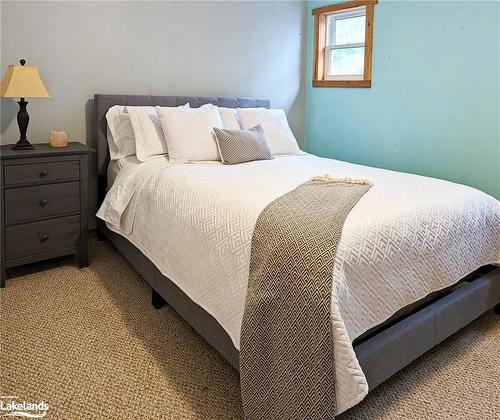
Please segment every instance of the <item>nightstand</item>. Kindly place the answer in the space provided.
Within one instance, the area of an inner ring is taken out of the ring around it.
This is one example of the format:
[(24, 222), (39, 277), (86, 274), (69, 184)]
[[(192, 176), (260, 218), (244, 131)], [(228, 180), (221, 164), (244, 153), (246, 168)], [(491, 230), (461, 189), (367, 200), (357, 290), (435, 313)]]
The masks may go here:
[(6, 268), (17, 266), (70, 254), (78, 253), (80, 269), (88, 265), (88, 154), (90, 149), (82, 144), (73, 142), (62, 148), (52, 148), (47, 144), (35, 144), (35, 150), (11, 150), (12, 145), (1, 146), (0, 158), (1, 162), (0, 204), (1, 268), (0, 288), (5, 286)]

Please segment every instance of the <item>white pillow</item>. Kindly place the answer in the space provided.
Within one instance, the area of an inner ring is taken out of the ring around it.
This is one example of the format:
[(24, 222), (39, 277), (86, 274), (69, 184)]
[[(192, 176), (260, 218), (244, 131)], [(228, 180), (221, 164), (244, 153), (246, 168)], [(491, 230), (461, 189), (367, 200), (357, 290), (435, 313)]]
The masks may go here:
[(154, 156), (167, 154), (167, 147), (155, 107), (151, 107), (153, 110), (144, 110), (139, 107), (127, 107), (135, 137), (135, 142), (136, 154), (139, 161), (143, 162)]
[(212, 128), (215, 127), (222, 128), (222, 123), (220, 115), (216, 107), (210, 104), (206, 104), (199, 108), (172, 108), (156, 107), (159, 116), (169, 153), (169, 159), (178, 159), (192, 161), (213, 161), (220, 160)]
[[(107, 126), (107, 137), (110, 153), (111, 160), (116, 160), (128, 156), (136, 154), (135, 137), (129, 114), (126, 111), (126, 107), (121, 105), (110, 107), (106, 114)], [(152, 110), (155, 112), (154, 107), (140, 107)]]
[(273, 155), (292, 154), (300, 152), (297, 142), (288, 124), (285, 112), (281, 109), (249, 108), (238, 108), (238, 112), (241, 124), (243, 129), (248, 129), (254, 127), (260, 123), (265, 131), (270, 149)]
[(236, 130), (241, 130), (241, 126), (239, 120), (239, 116), (236, 108), (217, 107), (222, 121), (223, 129)]

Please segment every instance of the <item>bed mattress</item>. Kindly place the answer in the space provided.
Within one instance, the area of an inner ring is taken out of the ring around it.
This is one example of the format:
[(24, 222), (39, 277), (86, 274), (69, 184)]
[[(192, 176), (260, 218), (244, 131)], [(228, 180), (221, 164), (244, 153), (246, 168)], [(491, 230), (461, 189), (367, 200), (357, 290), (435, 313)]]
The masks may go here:
[(449, 287), (480, 266), (500, 263), (500, 203), (495, 199), (473, 188), (436, 179), (362, 166), (306, 154), (235, 165), (223, 165), (219, 163), (170, 163), (162, 157), (139, 165), (127, 165), (121, 170), (98, 213), (110, 229), (124, 236), (145, 254), (156, 266), (194, 301), (214, 317), (227, 332), (238, 349), (248, 277), (251, 238), (256, 220), (263, 208), (273, 200), (313, 177), (327, 173), (337, 177), (366, 178), (375, 184), (347, 216), (337, 250), (333, 272), (332, 311), (338, 413), (360, 402), (368, 392), (368, 386), (353, 349), (353, 340), (388, 319), (399, 310), (438, 290)]

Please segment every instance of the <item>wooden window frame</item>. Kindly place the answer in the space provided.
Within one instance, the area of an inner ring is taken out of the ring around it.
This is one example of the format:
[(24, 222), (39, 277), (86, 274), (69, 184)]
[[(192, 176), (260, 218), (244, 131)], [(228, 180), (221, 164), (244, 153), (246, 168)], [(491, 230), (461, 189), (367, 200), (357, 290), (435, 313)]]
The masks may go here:
[[(373, 27), (374, 7), (378, 0), (355, 0), (329, 5), (311, 10), (314, 17), (314, 43), (313, 72), (312, 87), (330, 87), (371, 88), (371, 83), (373, 32)], [(327, 79), (325, 73), (326, 45), (326, 34), (327, 18), (329, 14), (359, 7), (365, 7), (366, 13), (364, 50), (364, 64), (363, 79), (357, 80), (335, 80)]]

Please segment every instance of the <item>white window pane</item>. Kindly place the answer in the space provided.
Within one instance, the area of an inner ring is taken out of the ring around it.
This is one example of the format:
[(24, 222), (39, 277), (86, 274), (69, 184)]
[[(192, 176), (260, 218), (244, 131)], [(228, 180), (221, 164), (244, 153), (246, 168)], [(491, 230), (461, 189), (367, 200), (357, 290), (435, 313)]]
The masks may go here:
[(333, 16), (330, 16), (327, 21), (327, 35), (326, 42), (327, 40), (327, 45), (335, 45), (334, 22)]
[(329, 76), (356, 75), (363, 75), (364, 67), (364, 47), (357, 47), (355, 48), (350, 48), (334, 49), (330, 51)]
[(336, 20), (335, 31), (336, 39), (336, 45), (342, 45), (356, 43), (363, 43), (365, 38), (365, 16), (358, 16), (354, 17)]

